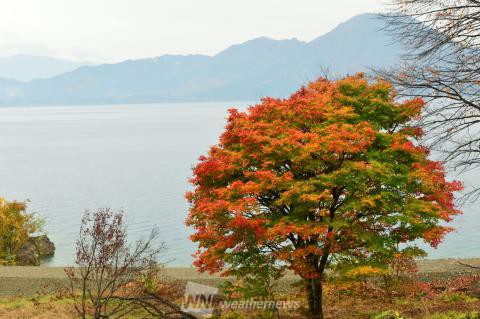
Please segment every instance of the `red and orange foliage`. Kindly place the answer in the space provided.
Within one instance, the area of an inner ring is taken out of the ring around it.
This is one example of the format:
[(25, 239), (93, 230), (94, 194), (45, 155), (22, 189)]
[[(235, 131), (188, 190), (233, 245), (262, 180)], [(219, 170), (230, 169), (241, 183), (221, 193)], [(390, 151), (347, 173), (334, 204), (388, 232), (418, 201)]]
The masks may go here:
[(408, 243), (421, 239), (435, 247), (451, 229), (443, 225), (459, 212), (454, 206), (454, 192), (463, 188), (459, 182), (446, 182), (443, 164), (428, 159), (429, 151), (417, 141), (422, 135), (421, 129), (409, 125), (412, 119), (419, 117), (424, 103), (420, 98), (396, 103), (395, 93), (390, 84), (383, 81), (370, 82), (361, 74), (336, 81), (321, 79), (304, 87), (287, 99), (266, 98), (245, 112), (230, 110), (227, 127), (218, 144), (212, 147), (206, 156), (202, 156), (193, 171), (194, 177), (190, 180), (195, 189), (186, 195), (191, 205), (187, 224), (194, 227), (193, 241), (200, 245), (196, 257), (196, 265), (201, 271), (226, 272), (249, 262), (252, 254), (262, 254), (280, 266), (292, 269), (308, 282), (316, 281), (308, 290), (321, 289), (321, 279), (326, 268), (333, 264), (385, 266), (398, 254), (414, 254), (422, 251)]

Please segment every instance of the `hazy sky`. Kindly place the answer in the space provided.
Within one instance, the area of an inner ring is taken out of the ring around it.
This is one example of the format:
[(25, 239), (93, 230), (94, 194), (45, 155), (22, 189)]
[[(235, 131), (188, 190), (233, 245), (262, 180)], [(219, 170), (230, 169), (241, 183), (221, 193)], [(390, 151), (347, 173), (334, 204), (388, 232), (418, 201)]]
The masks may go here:
[(295, 38), (302, 40), (310, 40), (328, 31), (338, 24), (357, 14), (368, 12), (378, 12), (382, 10), (382, 0), (0, 0), (0, 55), (27, 54), (46, 55), (75, 60), (86, 60), (94, 62), (114, 62), (122, 60), (156, 56), (164, 54), (183, 54), (198, 53), (212, 55), (232, 44), (239, 43), (260, 36), (268, 36), (276, 39)]

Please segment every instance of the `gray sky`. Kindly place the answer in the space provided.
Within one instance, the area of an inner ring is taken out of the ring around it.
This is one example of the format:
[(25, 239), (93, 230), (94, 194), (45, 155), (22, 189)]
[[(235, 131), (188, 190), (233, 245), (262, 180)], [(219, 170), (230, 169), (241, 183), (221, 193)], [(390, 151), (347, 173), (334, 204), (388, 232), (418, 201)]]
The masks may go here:
[(20, 54), (46, 55), (74, 60), (86, 60), (94, 62), (115, 62), (126, 59), (133, 59), (156, 56), (164, 54), (185, 54), (198, 53), (212, 55), (233, 44), (238, 43), (260, 36), (268, 36), (276, 39), (295, 38), (308, 41), (327, 32), (340, 23), (357, 14), (368, 12), (378, 12), (383, 9), (382, 0), (0, 0), (0, 56)]

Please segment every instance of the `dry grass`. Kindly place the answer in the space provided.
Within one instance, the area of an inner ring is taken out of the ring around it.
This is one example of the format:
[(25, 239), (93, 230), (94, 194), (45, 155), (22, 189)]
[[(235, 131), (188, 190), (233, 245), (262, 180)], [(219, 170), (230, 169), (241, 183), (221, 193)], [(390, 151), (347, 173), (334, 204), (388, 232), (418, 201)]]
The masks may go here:
[[(435, 317), (435, 315), (444, 314), (454, 311), (456, 314), (478, 311), (480, 307), (480, 300), (466, 293), (443, 293), (433, 298), (418, 298), (414, 297), (404, 298), (395, 298), (390, 301), (384, 297), (355, 293), (347, 294), (330, 293), (326, 295), (325, 308), (326, 318), (337, 319), (368, 319), (373, 318), (383, 312), (390, 311), (398, 311), (403, 319), (448, 318), (463, 318), (453, 316)], [(76, 314), (71, 301), (67, 298), (53, 295), (48, 295), (36, 298), (12, 297), (0, 299), (0, 318), (11, 319), (70, 319), (75, 318)], [(241, 311), (225, 313), (220, 318), (252, 319), (261, 318), (267, 318), (264, 314)], [(301, 309), (295, 312), (290, 311), (282, 313), (282, 319), (298, 319), (305, 318), (306, 309), (304, 303)], [(132, 315), (130, 319), (142, 317)], [(294, 298), (302, 298), (297, 293)], [(283, 295), (280, 299), (287, 296)]]
[(53, 319), (51, 318), (60, 319), (70, 319), (75, 318), (76, 314), (70, 300), (66, 299), (59, 299), (53, 296), (44, 296), (40, 298), (28, 298), (16, 297), (5, 298), (0, 300), (0, 318), (17, 319)]
[(465, 313), (473, 311), (478, 311), (480, 308), (480, 300), (467, 295), (454, 293), (456, 294), (446, 294), (434, 299), (412, 298), (397, 298), (391, 301), (391, 302), (381, 297), (374, 298), (368, 297), (366, 298), (359, 295), (333, 299), (332, 297), (326, 299), (326, 312), (327, 318), (350, 319), (369, 319), (388, 311), (396, 311), (405, 319), (420, 319), (427, 318), (434, 314), (443, 314), (451, 311), (455, 311), (459, 313)]
[[(363, 287), (343, 287), (339, 284), (330, 284), (326, 290), (325, 303), (326, 318), (345, 319), (370, 319), (388, 311), (397, 311), (403, 319), (421, 319), (478, 318), (476, 317), (463, 317), (459, 314), (480, 311), (480, 282), (476, 282), (476, 289), (451, 291), (449, 285), (445, 285), (447, 289), (431, 296), (415, 295), (397, 295), (389, 298), (383, 293)], [(64, 283), (63, 270), (58, 268), (36, 267), (14, 267), (4, 268), (0, 267), (0, 295), (4, 296), (0, 301), (0, 318), (17, 319), (24, 318), (51, 319), (67, 319), (75, 318), (76, 314), (71, 300), (63, 295), (55, 294), (56, 288)], [(421, 274), (421, 280), (428, 281), (437, 280), (444, 281), (451, 277), (462, 276), (458, 271), (464, 269), (458, 266), (457, 260), (444, 260), (440, 262), (433, 262), (427, 261), (420, 264)], [(302, 308), (297, 311), (287, 311), (282, 314), (282, 319), (295, 319), (306, 318), (306, 306), (303, 296), (303, 292), (290, 285), (296, 280), (294, 276), (289, 275), (286, 279), (281, 281), (277, 300), (301, 300)], [(210, 285), (219, 285), (224, 279), (218, 277), (199, 274), (192, 268), (167, 268), (163, 275), (184, 282), (188, 280)], [(263, 314), (242, 312), (224, 314), (221, 318), (249, 319), (266, 318)], [(477, 264), (478, 260), (473, 260), (469, 263)], [(142, 317), (132, 316), (131, 319)]]

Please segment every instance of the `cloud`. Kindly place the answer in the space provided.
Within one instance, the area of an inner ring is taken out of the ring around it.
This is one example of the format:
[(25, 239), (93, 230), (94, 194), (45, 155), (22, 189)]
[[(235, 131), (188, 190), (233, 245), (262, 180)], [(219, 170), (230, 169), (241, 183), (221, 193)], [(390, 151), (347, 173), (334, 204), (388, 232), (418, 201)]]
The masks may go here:
[(337, 24), (359, 13), (381, 10), (381, 0), (300, 0), (296, 1), (270, 0), (250, 0), (236, 1), (214, 0), (143, 0), (139, 1), (125, 0), (0, 0), (0, 47), (5, 55), (18, 53), (50, 55), (74, 59), (112, 62), (130, 58), (136, 58), (156, 56), (168, 53), (177, 54), (201, 53), (206, 54), (214, 54), (229, 45), (260, 36), (267, 36), (275, 38), (289, 38), (296, 37), (303, 40), (309, 40), (330, 30)]

